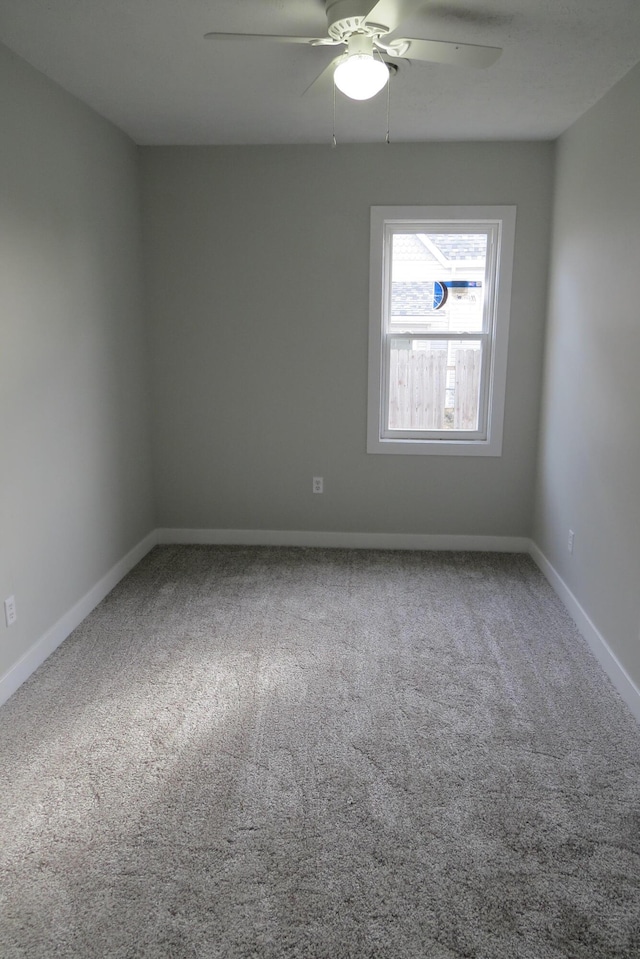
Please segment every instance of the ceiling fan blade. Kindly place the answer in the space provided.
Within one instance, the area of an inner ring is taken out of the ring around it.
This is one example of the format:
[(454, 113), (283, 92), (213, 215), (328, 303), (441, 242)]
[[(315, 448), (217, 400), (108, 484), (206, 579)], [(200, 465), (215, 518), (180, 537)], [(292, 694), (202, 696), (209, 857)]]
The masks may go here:
[(311, 82), (301, 95), (304, 96), (311, 92), (318, 93), (331, 88), (332, 84), (333, 76), (336, 66), (346, 58), (346, 53), (333, 59), (321, 73)]
[(366, 16), (364, 22), (385, 25), (390, 33), (398, 28), (400, 24), (411, 17), (417, 10), (426, 5), (427, 0), (378, 0)]
[(317, 38), (281, 35), (259, 34), (209, 32), (204, 35), (204, 39), (241, 40), (263, 40), (297, 44), (318, 45), (333, 45), (338, 42), (325, 38)]
[[(497, 61), (502, 52), (502, 48), (470, 44), (449, 42), (445, 41), (408, 38), (395, 40), (392, 44), (384, 46), (385, 51), (391, 56), (401, 56), (407, 59), (411, 60), (449, 64), (467, 67), (483, 68), (490, 66)], [(394, 44), (397, 44), (397, 52), (394, 52)]]

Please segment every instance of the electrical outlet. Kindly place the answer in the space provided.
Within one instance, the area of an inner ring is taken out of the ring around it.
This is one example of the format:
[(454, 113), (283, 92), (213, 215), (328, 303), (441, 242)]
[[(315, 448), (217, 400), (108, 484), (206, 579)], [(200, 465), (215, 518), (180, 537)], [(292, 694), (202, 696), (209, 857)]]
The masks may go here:
[(9, 626), (13, 625), (16, 621), (17, 617), (16, 605), (14, 596), (9, 596), (4, 602), (6, 625)]
[(314, 494), (323, 494), (323, 477), (313, 477), (313, 486), (312, 486)]
[(574, 531), (570, 529), (568, 535), (568, 541), (567, 543), (568, 547), (568, 551), (571, 555), (573, 553), (574, 545)]

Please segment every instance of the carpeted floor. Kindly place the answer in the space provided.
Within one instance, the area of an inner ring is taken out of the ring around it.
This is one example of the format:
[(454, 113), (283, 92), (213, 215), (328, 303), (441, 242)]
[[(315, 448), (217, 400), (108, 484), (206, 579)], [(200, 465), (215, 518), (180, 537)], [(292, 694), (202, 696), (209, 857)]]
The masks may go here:
[(250, 959), (460, 959), (636, 959), (640, 954), (640, 730), (596, 664), (556, 597), (528, 556), (514, 555), (214, 547), (159, 547), (151, 552), (0, 711), (0, 867), (1, 871), (0, 954), (4, 959)]

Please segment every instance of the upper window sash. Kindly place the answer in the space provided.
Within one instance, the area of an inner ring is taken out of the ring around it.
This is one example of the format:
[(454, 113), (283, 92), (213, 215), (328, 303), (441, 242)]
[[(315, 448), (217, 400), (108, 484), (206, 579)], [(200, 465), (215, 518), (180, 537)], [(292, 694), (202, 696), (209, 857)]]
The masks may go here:
[[(406, 223), (402, 221), (388, 220), (384, 221), (383, 236), (384, 289), (385, 293), (383, 321), (385, 332), (395, 332), (392, 326), (393, 250), (393, 236), (413, 233), (419, 236), (438, 234), (460, 234), (482, 236), (486, 237), (486, 248), (482, 291), (483, 299), (483, 313), (482, 328), (476, 332), (492, 332), (492, 323), (495, 311), (496, 256), (499, 246), (501, 223), (498, 219), (493, 222), (482, 221), (481, 225), (476, 221), (465, 221), (453, 219), (439, 221), (421, 222), (417, 224)], [(466, 333), (475, 332), (460, 326), (449, 326), (448, 330), (452, 333)], [(407, 324), (406, 329), (411, 329), (411, 324)]]

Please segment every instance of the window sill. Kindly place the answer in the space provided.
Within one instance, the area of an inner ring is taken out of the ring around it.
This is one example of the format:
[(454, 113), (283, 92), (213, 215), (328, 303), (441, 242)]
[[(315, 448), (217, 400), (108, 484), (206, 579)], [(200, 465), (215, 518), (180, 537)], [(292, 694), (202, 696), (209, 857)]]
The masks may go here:
[(367, 446), (368, 454), (419, 455), (476, 456), (489, 456), (493, 457), (502, 456), (501, 441), (495, 440), (461, 440), (449, 441), (445, 440), (383, 439), (376, 437), (369, 440)]

